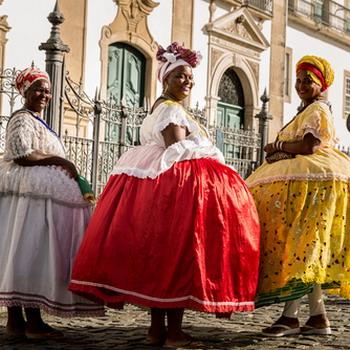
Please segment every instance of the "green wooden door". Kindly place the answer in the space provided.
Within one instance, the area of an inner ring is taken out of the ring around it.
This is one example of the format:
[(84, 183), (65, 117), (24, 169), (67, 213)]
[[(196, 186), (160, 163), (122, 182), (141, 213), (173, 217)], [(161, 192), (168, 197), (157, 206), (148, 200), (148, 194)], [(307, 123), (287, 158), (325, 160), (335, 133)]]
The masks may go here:
[(242, 129), (244, 126), (244, 96), (242, 86), (239, 78), (233, 69), (234, 68), (229, 68), (224, 74), (220, 81), (218, 95), (221, 98), (217, 105), (217, 123), (216, 142), (217, 146), (223, 153), (226, 159), (239, 158), (240, 154), (239, 148), (234, 145), (231, 135), (234, 129)]
[(242, 127), (243, 117), (243, 107), (239, 106), (235, 106), (227, 103), (219, 102), (217, 106), (217, 126), (221, 128), (239, 129)]
[(139, 107), (143, 106), (144, 96), (145, 66), (146, 61), (144, 56), (134, 48), (128, 45), (120, 43), (116, 43), (109, 46), (108, 78), (107, 83), (107, 94), (108, 98), (114, 100), (112, 101), (119, 104), (121, 100), (129, 107)]
[[(142, 107), (144, 102), (145, 67), (146, 63), (145, 57), (138, 51), (134, 48), (128, 45), (121, 43), (116, 43), (109, 46), (108, 76), (107, 83), (107, 100), (118, 105), (122, 102), (129, 107)], [(119, 120), (106, 122), (105, 128), (105, 141), (120, 142), (121, 138), (121, 125)], [(139, 143), (139, 129), (136, 129), (129, 125), (126, 129), (126, 133), (125, 137), (127, 145), (134, 145)]]

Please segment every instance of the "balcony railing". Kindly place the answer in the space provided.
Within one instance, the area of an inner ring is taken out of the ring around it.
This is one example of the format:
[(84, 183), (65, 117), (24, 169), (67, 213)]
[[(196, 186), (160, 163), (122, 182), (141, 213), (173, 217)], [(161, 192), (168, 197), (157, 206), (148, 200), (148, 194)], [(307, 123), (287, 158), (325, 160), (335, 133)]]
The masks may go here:
[(243, 0), (243, 5), (262, 11), (266, 13), (271, 16), (272, 16), (273, 8), (273, 1), (271, 0)]
[(312, 19), (315, 23), (319, 23), (350, 35), (350, 9), (334, 1), (329, 0), (324, 1), (316, 0), (289, 0), (288, 3), (289, 8), (289, 12), (301, 15)]

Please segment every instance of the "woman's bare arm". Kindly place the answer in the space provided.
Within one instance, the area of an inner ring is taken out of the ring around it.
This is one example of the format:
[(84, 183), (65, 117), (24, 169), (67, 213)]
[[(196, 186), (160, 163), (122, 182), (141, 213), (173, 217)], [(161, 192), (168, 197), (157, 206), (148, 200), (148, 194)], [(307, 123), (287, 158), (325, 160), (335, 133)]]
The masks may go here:
[[(307, 133), (301, 141), (289, 142), (283, 142), (282, 149), (283, 151), (288, 152), (294, 154), (309, 155), (314, 153), (316, 149), (320, 144), (320, 140), (310, 133)], [(264, 148), (264, 151), (268, 154), (272, 154), (276, 152), (277, 151), (275, 143), (269, 143), (271, 144), (267, 144)]]
[(53, 165), (62, 167), (64, 169), (74, 178), (76, 178), (78, 174), (77, 170), (74, 164), (68, 160), (57, 156), (50, 155), (44, 154), (39, 151), (35, 151), (30, 154), (24, 157), (19, 158), (14, 160), (15, 163), (22, 166), (49, 166)]
[(186, 132), (187, 130), (185, 126), (181, 126), (170, 123), (162, 132), (162, 133), (166, 147), (168, 147), (173, 144), (186, 138)]

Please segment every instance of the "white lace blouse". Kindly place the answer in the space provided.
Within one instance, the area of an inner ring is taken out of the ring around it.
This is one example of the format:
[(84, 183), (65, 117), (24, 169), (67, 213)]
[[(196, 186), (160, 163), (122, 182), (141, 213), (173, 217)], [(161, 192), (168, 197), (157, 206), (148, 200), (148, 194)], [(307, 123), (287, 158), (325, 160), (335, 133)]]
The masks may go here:
[[(220, 150), (212, 144), (210, 140), (203, 134), (197, 122), (191, 119), (183, 107), (178, 103), (168, 100), (163, 102), (149, 115), (145, 119), (141, 127), (141, 145), (134, 148), (123, 154), (114, 167), (112, 174), (126, 174), (140, 178), (155, 178), (170, 168), (176, 162), (193, 159), (208, 158), (212, 158), (224, 163), (224, 158)], [(166, 148), (164, 140), (161, 132), (171, 123), (177, 125), (186, 127), (190, 134), (183, 140), (175, 143)]]
[(65, 158), (65, 152), (64, 147), (59, 138), (42, 123), (38, 120), (27, 110), (21, 110), (13, 115), (10, 120), (7, 127), (5, 150), (4, 156), (0, 163), (0, 197), (9, 195), (22, 196), (40, 199), (41, 198), (50, 198), (55, 201), (70, 206), (88, 206), (88, 203), (84, 200), (76, 180), (70, 178), (66, 171), (59, 167), (55, 166), (21, 166), (15, 163), (14, 160), (28, 155), (35, 151), (39, 151), (44, 154)]

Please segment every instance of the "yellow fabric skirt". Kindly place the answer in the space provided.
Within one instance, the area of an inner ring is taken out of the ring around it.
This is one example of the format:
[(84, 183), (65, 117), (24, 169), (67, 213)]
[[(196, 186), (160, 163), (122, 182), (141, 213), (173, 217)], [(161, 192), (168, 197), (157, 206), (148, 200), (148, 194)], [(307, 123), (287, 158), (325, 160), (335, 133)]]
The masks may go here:
[[(324, 284), (336, 282), (341, 288), (337, 291), (342, 297), (350, 298), (350, 183), (338, 179), (324, 181), (296, 180), (277, 181), (269, 183), (261, 183), (251, 187), (258, 211), (261, 225), (261, 265), (260, 272), (259, 293), (269, 293), (284, 287), (291, 281), (298, 280), (308, 284)], [(277, 162), (271, 165), (281, 166), (290, 160)]]

